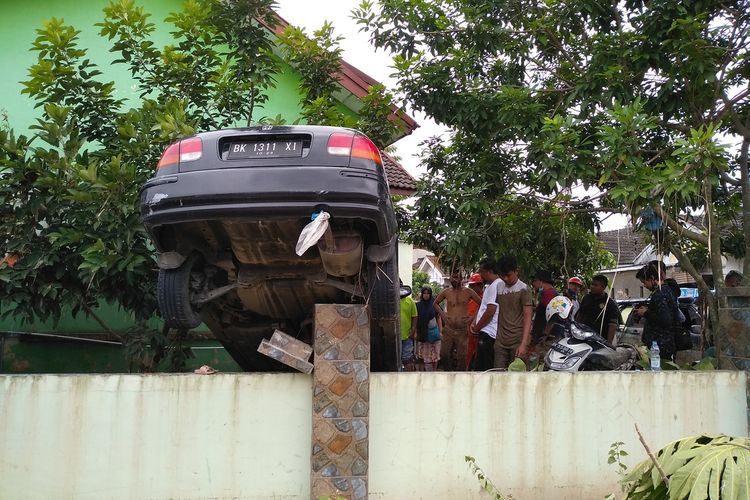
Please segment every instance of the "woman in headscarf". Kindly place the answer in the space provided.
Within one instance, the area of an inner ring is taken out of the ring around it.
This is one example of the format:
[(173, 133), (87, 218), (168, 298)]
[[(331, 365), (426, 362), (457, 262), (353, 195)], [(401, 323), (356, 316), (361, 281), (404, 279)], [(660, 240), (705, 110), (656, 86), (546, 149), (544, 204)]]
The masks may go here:
[(440, 358), (442, 323), (440, 316), (436, 314), (433, 295), (431, 287), (423, 287), (420, 295), (420, 299), (417, 303), (417, 311), (418, 315), (417, 320), (417, 356), (423, 361), (425, 371), (434, 371)]

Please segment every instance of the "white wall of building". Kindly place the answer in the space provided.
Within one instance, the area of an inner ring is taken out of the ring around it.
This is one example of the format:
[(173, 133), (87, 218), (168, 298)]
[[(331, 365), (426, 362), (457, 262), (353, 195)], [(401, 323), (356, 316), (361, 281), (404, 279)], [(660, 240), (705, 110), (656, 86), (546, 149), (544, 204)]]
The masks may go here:
[(413, 273), (412, 267), (413, 259), (413, 245), (405, 243), (399, 241), (398, 244), (399, 268), (399, 277), (405, 285), (411, 286)]

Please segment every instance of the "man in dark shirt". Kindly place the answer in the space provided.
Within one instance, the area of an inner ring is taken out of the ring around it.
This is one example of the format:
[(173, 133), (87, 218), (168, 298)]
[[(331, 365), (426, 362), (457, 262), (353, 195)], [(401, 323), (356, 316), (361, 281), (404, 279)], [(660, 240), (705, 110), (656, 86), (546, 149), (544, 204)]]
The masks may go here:
[(650, 347), (654, 340), (658, 343), (661, 359), (673, 360), (676, 349), (672, 327), (675, 321), (676, 299), (668, 286), (662, 286), (662, 274), (656, 266), (647, 265), (637, 273), (636, 277), (640, 280), (646, 288), (652, 291), (649, 301), (648, 306), (641, 306), (633, 312), (647, 319), (642, 338), (643, 344)]
[(583, 297), (581, 301), (579, 311), (577, 315), (577, 321), (586, 325), (598, 332), (601, 336), (606, 338), (611, 344), (614, 340), (618, 325), (621, 321), (620, 313), (616, 303), (605, 291), (608, 285), (608, 280), (606, 276), (600, 274), (593, 277), (592, 280), (589, 293)]
[(532, 342), (536, 344), (543, 340), (545, 336), (548, 332), (545, 312), (548, 304), (558, 294), (554, 287), (554, 280), (550, 271), (546, 270), (538, 270), (532, 280), (533, 289), (538, 292), (538, 298), (532, 325)]

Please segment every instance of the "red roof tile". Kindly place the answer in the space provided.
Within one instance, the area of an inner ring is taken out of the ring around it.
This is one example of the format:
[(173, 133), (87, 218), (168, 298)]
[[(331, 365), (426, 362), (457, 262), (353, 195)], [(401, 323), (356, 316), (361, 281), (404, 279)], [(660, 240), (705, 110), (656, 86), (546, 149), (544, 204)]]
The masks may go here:
[(415, 179), (391, 156), (387, 153), (381, 151), (382, 158), (391, 193), (399, 195), (410, 196), (414, 195), (417, 188)]

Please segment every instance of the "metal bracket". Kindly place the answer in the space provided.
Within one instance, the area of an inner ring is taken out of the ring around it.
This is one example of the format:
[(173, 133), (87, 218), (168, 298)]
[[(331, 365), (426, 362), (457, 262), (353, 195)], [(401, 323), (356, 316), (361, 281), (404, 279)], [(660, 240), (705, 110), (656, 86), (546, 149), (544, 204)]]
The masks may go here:
[(201, 305), (215, 299), (241, 286), (236, 282), (208, 291), (210, 292), (198, 294), (195, 298), (195, 305)]
[(372, 245), (368, 246), (365, 253), (368, 261), (376, 263), (383, 263), (389, 260), (394, 255), (393, 249), (397, 239), (397, 235), (394, 235), (389, 242), (384, 245)]
[(177, 252), (171, 251), (167, 252), (159, 253), (157, 262), (159, 269), (167, 270), (179, 268), (183, 264), (188, 257)]
[(359, 287), (355, 285), (341, 281), (328, 278), (321, 281), (315, 281), (316, 284), (320, 285), (324, 285), (331, 286), (338, 289), (346, 292), (354, 296), (364, 298), (364, 294)]

